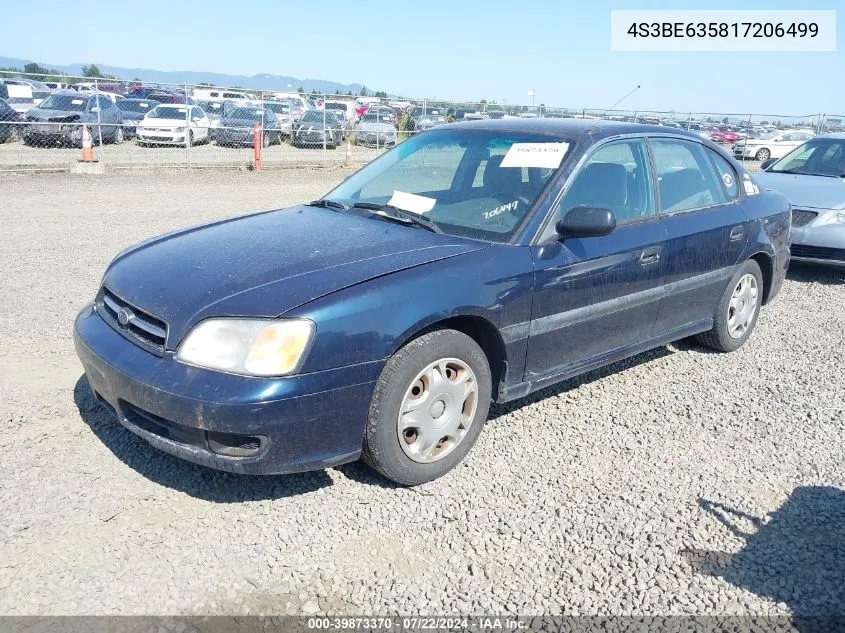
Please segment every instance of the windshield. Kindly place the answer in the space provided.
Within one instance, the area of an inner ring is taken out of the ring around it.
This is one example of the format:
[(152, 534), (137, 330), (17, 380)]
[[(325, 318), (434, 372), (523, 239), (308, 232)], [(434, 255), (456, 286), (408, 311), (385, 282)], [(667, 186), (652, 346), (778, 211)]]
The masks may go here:
[(767, 171), (811, 175), (845, 177), (845, 139), (827, 139), (819, 138), (807, 142), (797, 148), (772, 165)]
[(226, 114), (227, 118), (240, 119), (261, 119), (263, 115), (263, 109), (238, 107), (231, 110), (232, 111)]
[(405, 211), (423, 215), (435, 223), (444, 233), (497, 242), (507, 242), (516, 234), (533, 203), (570, 152), (571, 144), (546, 135), (504, 131), (478, 130), (439, 130), (419, 134), (398, 145), (349, 178), (326, 197), (346, 205), (365, 204), (391, 205)]
[(123, 100), (118, 100), (116, 105), (122, 112), (130, 112), (146, 114), (148, 112), (158, 105), (158, 102), (152, 101), (134, 101), (125, 99)]
[(290, 114), (291, 108), (289, 104), (281, 103), (266, 103), (265, 108), (277, 114)]
[(50, 95), (37, 106), (41, 109), (84, 112), (86, 109), (87, 98), (68, 95)]
[(310, 110), (304, 114), (301, 120), (303, 122), (313, 123), (318, 122), (322, 122), (325, 116), (326, 121), (331, 121), (332, 117), (325, 111), (320, 111)]
[(413, 116), (441, 116), (440, 110), (435, 108), (426, 108), (418, 107), (413, 110)]
[(147, 116), (149, 118), (167, 119), (176, 120), (186, 120), (186, 110), (184, 107), (180, 108), (176, 107), (163, 107), (159, 106), (152, 110)]
[(391, 124), (391, 117), (385, 114), (367, 113), (361, 118), (361, 122), (382, 123)]

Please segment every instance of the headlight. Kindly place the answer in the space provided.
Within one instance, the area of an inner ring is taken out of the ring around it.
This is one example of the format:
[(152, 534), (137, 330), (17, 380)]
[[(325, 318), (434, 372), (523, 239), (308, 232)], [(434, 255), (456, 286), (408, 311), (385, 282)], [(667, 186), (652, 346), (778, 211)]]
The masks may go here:
[(231, 373), (258, 376), (279, 376), (291, 374), (298, 368), (313, 338), (315, 327), (313, 321), (302, 319), (283, 319), (277, 320), (255, 319), (215, 318), (203, 321), (193, 328), (177, 350), (177, 359), (185, 363)]

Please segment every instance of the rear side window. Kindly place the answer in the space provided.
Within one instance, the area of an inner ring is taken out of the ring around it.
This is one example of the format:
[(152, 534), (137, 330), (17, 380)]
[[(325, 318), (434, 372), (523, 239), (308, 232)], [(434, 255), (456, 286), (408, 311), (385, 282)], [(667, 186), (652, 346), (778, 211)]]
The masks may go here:
[(655, 215), (655, 209), (651, 178), (645, 145), (641, 139), (609, 143), (596, 150), (578, 173), (570, 185), (561, 203), (561, 209), (563, 216), (574, 207), (583, 206), (603, 208), (613, 210), (617, 224), (649, 217)]
[(675, 213), (724, 203), (728, 200), (721, 179), (717, 176), (716, 171), (705, 147), (695, 142), (673, 139), (652, 139), (651, 143), (658, 183), (661, 213)]
[(735, 171), (727, 160), (707, 147), (706, 151), (711, 158), (715, 169), (720, 180), (721, 184), (726, 200), (731, 201), (735, 200), (738, 196), (739, 189), (737, 176)]

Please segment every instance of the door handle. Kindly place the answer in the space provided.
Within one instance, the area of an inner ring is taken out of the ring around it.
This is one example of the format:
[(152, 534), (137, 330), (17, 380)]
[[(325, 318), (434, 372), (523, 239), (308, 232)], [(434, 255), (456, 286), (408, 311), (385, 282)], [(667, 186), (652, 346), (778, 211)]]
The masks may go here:
[(659, 248), (653, 248), (651, 249), (647, 249), (642, 252), (640, 258), (640, 264), (644, 266), (656, 263), (659, 261), (660, 257)]
[(744, 235), (744, 228), (741, 226), (735, 226), (731, 231), (729, 237), (730, 241), (737, 241), (741, 239)]

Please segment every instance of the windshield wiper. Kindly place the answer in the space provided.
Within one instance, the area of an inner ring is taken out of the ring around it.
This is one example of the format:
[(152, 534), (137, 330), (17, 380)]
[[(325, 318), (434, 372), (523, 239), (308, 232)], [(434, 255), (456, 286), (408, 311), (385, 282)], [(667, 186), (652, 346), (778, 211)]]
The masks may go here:
[(421, 215), (400, 209), (392, 205), (361, 202), (352, 204), (353, 208), (365, 209), (374, 211), (373, 216), (382, 218), (408, 225), (415, 225), (435, 233), (443, 233), (443, 231), (431, 220)]
[(829, 174), (809, 172), (788, 169), (786, 170), (772, 170), (773, 173), (778, 173), (798, 175), (803, 175), (816, 176), (838, 178), (843, 177), (835, 174)]
[(324, 198), (322, 199), (316, 200), (309, 203), (305, 206), (311, 206), (323, 208), (327, 208), (336, 210), (341, 211), (346, 211), (350, 208), (348, 205), (329, 199)]

